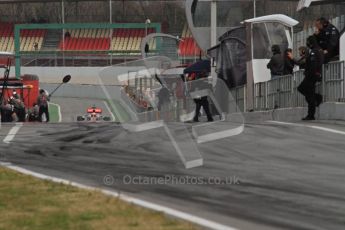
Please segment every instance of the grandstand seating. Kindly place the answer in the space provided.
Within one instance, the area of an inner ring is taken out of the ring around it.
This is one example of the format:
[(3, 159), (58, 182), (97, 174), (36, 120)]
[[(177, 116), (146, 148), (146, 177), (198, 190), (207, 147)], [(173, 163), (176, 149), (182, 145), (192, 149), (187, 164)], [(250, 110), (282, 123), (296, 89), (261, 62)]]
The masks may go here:
[[(21, 32), (21, 36), (20, 41), (21, 45), (20, 50), (23, 51), (31, 51), (40, 50), (42, 46), (45, 34), (46, 34), (46, 30), (42, 30), (36, 29), (34, 30), (22, 30)], [(14, 24), (12, 23), (6, 23), (0, 22), (0, 49), (1, 51), (12, 52), (14, 51)], [(37, 43), (37, 46), (35, 46), (35, 43)]]
[[(121, 29), (116, 29), (113, 31), (112, 38), (111, 50), (115, 51), (119, 51), (121, 52), (126, 51), (130, 53), (136, 53), (140, 52), (140, 47), (142, 39), (146, 36), (145, 31), (145, 29), (125, 29), (119, 28)], [(154, 50), (156, 46), (155, 41), (153, 40), (149, 43), (150, 50)], [(148, 34), (153, 33), (156, 31), (150, 27), (147, 32)]]
[(91, 50), (96, 51), (100, 51), (109, 50), (110, 46), (110, 31), (105, 29), (75, 29), (66, 31), (67, 34), (67, 32), (71, 35), (64, 40), (66, 41), (60, 41), (60, 43), (59, 47), (61, 50), (82, 51)]
[[(71, 35), (64, 39), (64, 45), (62, 38), (57, 48), (61, 50), (74, 51), (104, 51), (109, 50), (121, 53), (134, 54), (139, 54), (140, 50), (141, 40), (145, 37), (146, 33), (144, 28), (120, 28), (112, 30), (102, 29), (73, 29), (66, 31)], [(21, 44), (20, 51), (30, 51), (41, 50), (43, 45), (44, 39), (47, 34), (47, 30), (33, 29), (35, 30), (21, 30), (21, 35), (20, 42)], [(185, 25), (181, 37), (183, 41), (179, 44), (180, 56), (187, 57), (191, 57), (198, 56), (201, 51), (197, 45), (187, 25)], [(8, 23), (0, 22), (0, 51), (14, 52), (14, 23)], [(150, 51), (155, 50), (156, 48), (156, 42), (153, 38), (149, 45)], [(148, 28), (147, 33), (154, 33), (156, 29)]]
[(198, 47), (198, 46), (196, 42), (192, 36), (191, 32), (187, 25), (185, 25), (183, 29), (181, 39), (184, 40), (180, 42), (179, 46), (179, 50), (180, 56), (188, 57), (197, 56), (203, 51)]

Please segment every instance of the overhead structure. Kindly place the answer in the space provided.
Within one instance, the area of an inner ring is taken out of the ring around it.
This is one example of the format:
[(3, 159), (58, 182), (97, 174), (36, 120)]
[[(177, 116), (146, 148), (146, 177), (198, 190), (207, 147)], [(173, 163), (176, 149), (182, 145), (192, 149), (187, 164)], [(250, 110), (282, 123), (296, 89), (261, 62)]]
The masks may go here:
[(198, 45), (203, 51), (207, 51), (211, 47), (217, 45), (219, 37), (232, 28), (237, 27), (243, 19), (255, 17), (255, 0), (186, 0), (185, 6), (187, 21), (192, 34)]
[(297, 7), (297, 11), (300, 11), (301, 10), (309, 7), (313, 4), (317, 5), (321, 4), (325, 4), (336, 3), (345, 2), (344, 0), (300, 0), (298, 5)]

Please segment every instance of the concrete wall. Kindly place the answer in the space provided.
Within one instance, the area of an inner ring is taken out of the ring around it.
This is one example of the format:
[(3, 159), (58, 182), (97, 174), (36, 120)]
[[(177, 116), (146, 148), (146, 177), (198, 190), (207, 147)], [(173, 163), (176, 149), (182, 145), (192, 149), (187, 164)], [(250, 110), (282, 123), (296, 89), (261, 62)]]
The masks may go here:
[[(120, 87), (116, 86), (104, 86), (106, 90), (108, 93), (108, 95), (106, 95), (104, 91), (100, 85), (95, 85), (75, 84), (66, 84), (61, 86), (54, 94), (55, 97), (80, 98), (84, 98), (101, 99), (103, 100), (108, 98), (109, 95), (110, 99), (116, 100), (120, 100), (121, 98), (121, 91)], [(49, 83), (40, 83), (40, 88), (47, 90), (49, 93), (53, 91), (59, 84)]]
[[(98, 77), (101, 71), (105, 68), (110, 68), (108, 67), (22, 67), (21, 70), (22, 75), (27, 74), (32, 74), (37, 75), (42, 83), (61, 83), (63, 77), (68, 74), (72, 76), (71, 84), (92, 84), (99, 85)], [(114, 80), (115, 78), (115, 72), (118, 74), (124, 73), (128, 73), (130, 71), (134, 71), (144, 67), (112, 67), (114, 71)]]

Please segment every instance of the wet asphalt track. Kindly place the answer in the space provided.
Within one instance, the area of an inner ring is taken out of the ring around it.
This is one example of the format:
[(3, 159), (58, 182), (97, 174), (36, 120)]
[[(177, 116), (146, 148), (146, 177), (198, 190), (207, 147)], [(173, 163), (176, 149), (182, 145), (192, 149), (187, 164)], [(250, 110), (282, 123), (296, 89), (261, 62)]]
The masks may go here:
[[(245, 131), (240, 135), (204, 144), (199, 144), (199, 148), (204, 158), (204, 166), (190, 170), (185, 169), (163, 129), (157, 129), (139, 133), (130, 133), (116, 124), (88, 124), (63, 123), (59, 124), (24, 124), (10, 146), (0, 142), (0, 159), (37, 172), (86, 184), (128, 193), (137, 197), (184, 211), (241, 229), (345, 229), (345, 136), (314, 129), (266, 123), (258, 124), (246, 124)], [(153, 184), (145, 185), (126, 184), (124, 178), (139, 176), (153, 178), (175, 176), (183, 181), (187, 175), (201, 177), (206, 181), (211, 177), (234, 178), (239, 179), (239, 184), (219, 185), (197, 185), (173, 184), (157, 185)], [(345, 131), (345, 124), (311, 123), (315, 125)], [(1, 126), (0, 134), (1, 141), (13, 124)], [(105, 185), (103, 177), (110, 174), (116, 181), (110, 186)]]

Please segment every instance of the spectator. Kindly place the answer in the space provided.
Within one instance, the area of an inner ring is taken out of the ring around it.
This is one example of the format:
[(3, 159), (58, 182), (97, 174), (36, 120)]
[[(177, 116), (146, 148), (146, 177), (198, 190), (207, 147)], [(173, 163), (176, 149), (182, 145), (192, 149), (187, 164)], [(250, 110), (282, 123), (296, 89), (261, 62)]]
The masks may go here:
[(271, 73), (271, 78), (273, 79), (283, 75), (284, 71), (284, 58), (281, 52), (279, 45), (273, 45), (271, 50), (272, 50), (273, 55), (270, 61), (267, 65), (267, 68), (270, 69)]
[(301, 46), (303, 47), (299, 47), (299, 54), (300, 58), (299, 59), (295, 61), (296, 65), (298, 65), (300, 69), (305, 69), (306, 59), (307, 55), (309, 51), (307, 47)]
[(315, 113), (316, 107), (320, 105), (322, 101), (322, 95), (315, 93), (315, 86), (318, 81), (321, 81), (321, 77), (322, 65), (324, 56), (318, 44), (317, 40), (315, 36), (310, 36), (307, 40), (307, 45), (310, 49), (310, 51), (306, 58), (305, 71), (305, 77), (301, 84), (299, 85), (298, 90), (302, 95), (304, 95), (308, 104), (308, 115), (301, 120), (315, 120)]
[(46, 118), (46, 122), (49, 122), (49, 115), (48, 104), (49, 98), (45, 91), (45, 90), (42, 89), (38, 92), (40, 93), (37, 100), (37, 104), (39, 108), (39, 118), (38, 118), (41, 123), (42, 121), (42, 115), (45, 114)]
[(71, 36), (71, 35), (69, 31), (65, 32), (65, 36), (64, 34), (66, 40), (67, 40), (72, 37)]
[(324, 18), (320, 18), (316, 20), (315, 24), (316, 30), (315, 35), (318, 43), (321, 48), (322, 49), (325, 56), (325, 63), (338, 59), (337, 57), (339, 54), (339, 49), (340, 35), (339, 30), (326, 19)]
[(284, 53), (284, 75), (291, 75), (293, 74), (293, 70), (295, 66), (295, 61), (293, 57), (292, 49), (288, 48), (290, 49), (286, 49)]
[(37, 51), (38, 51), (38, 43), (36, 41), (34, 44), (34, 50)]

